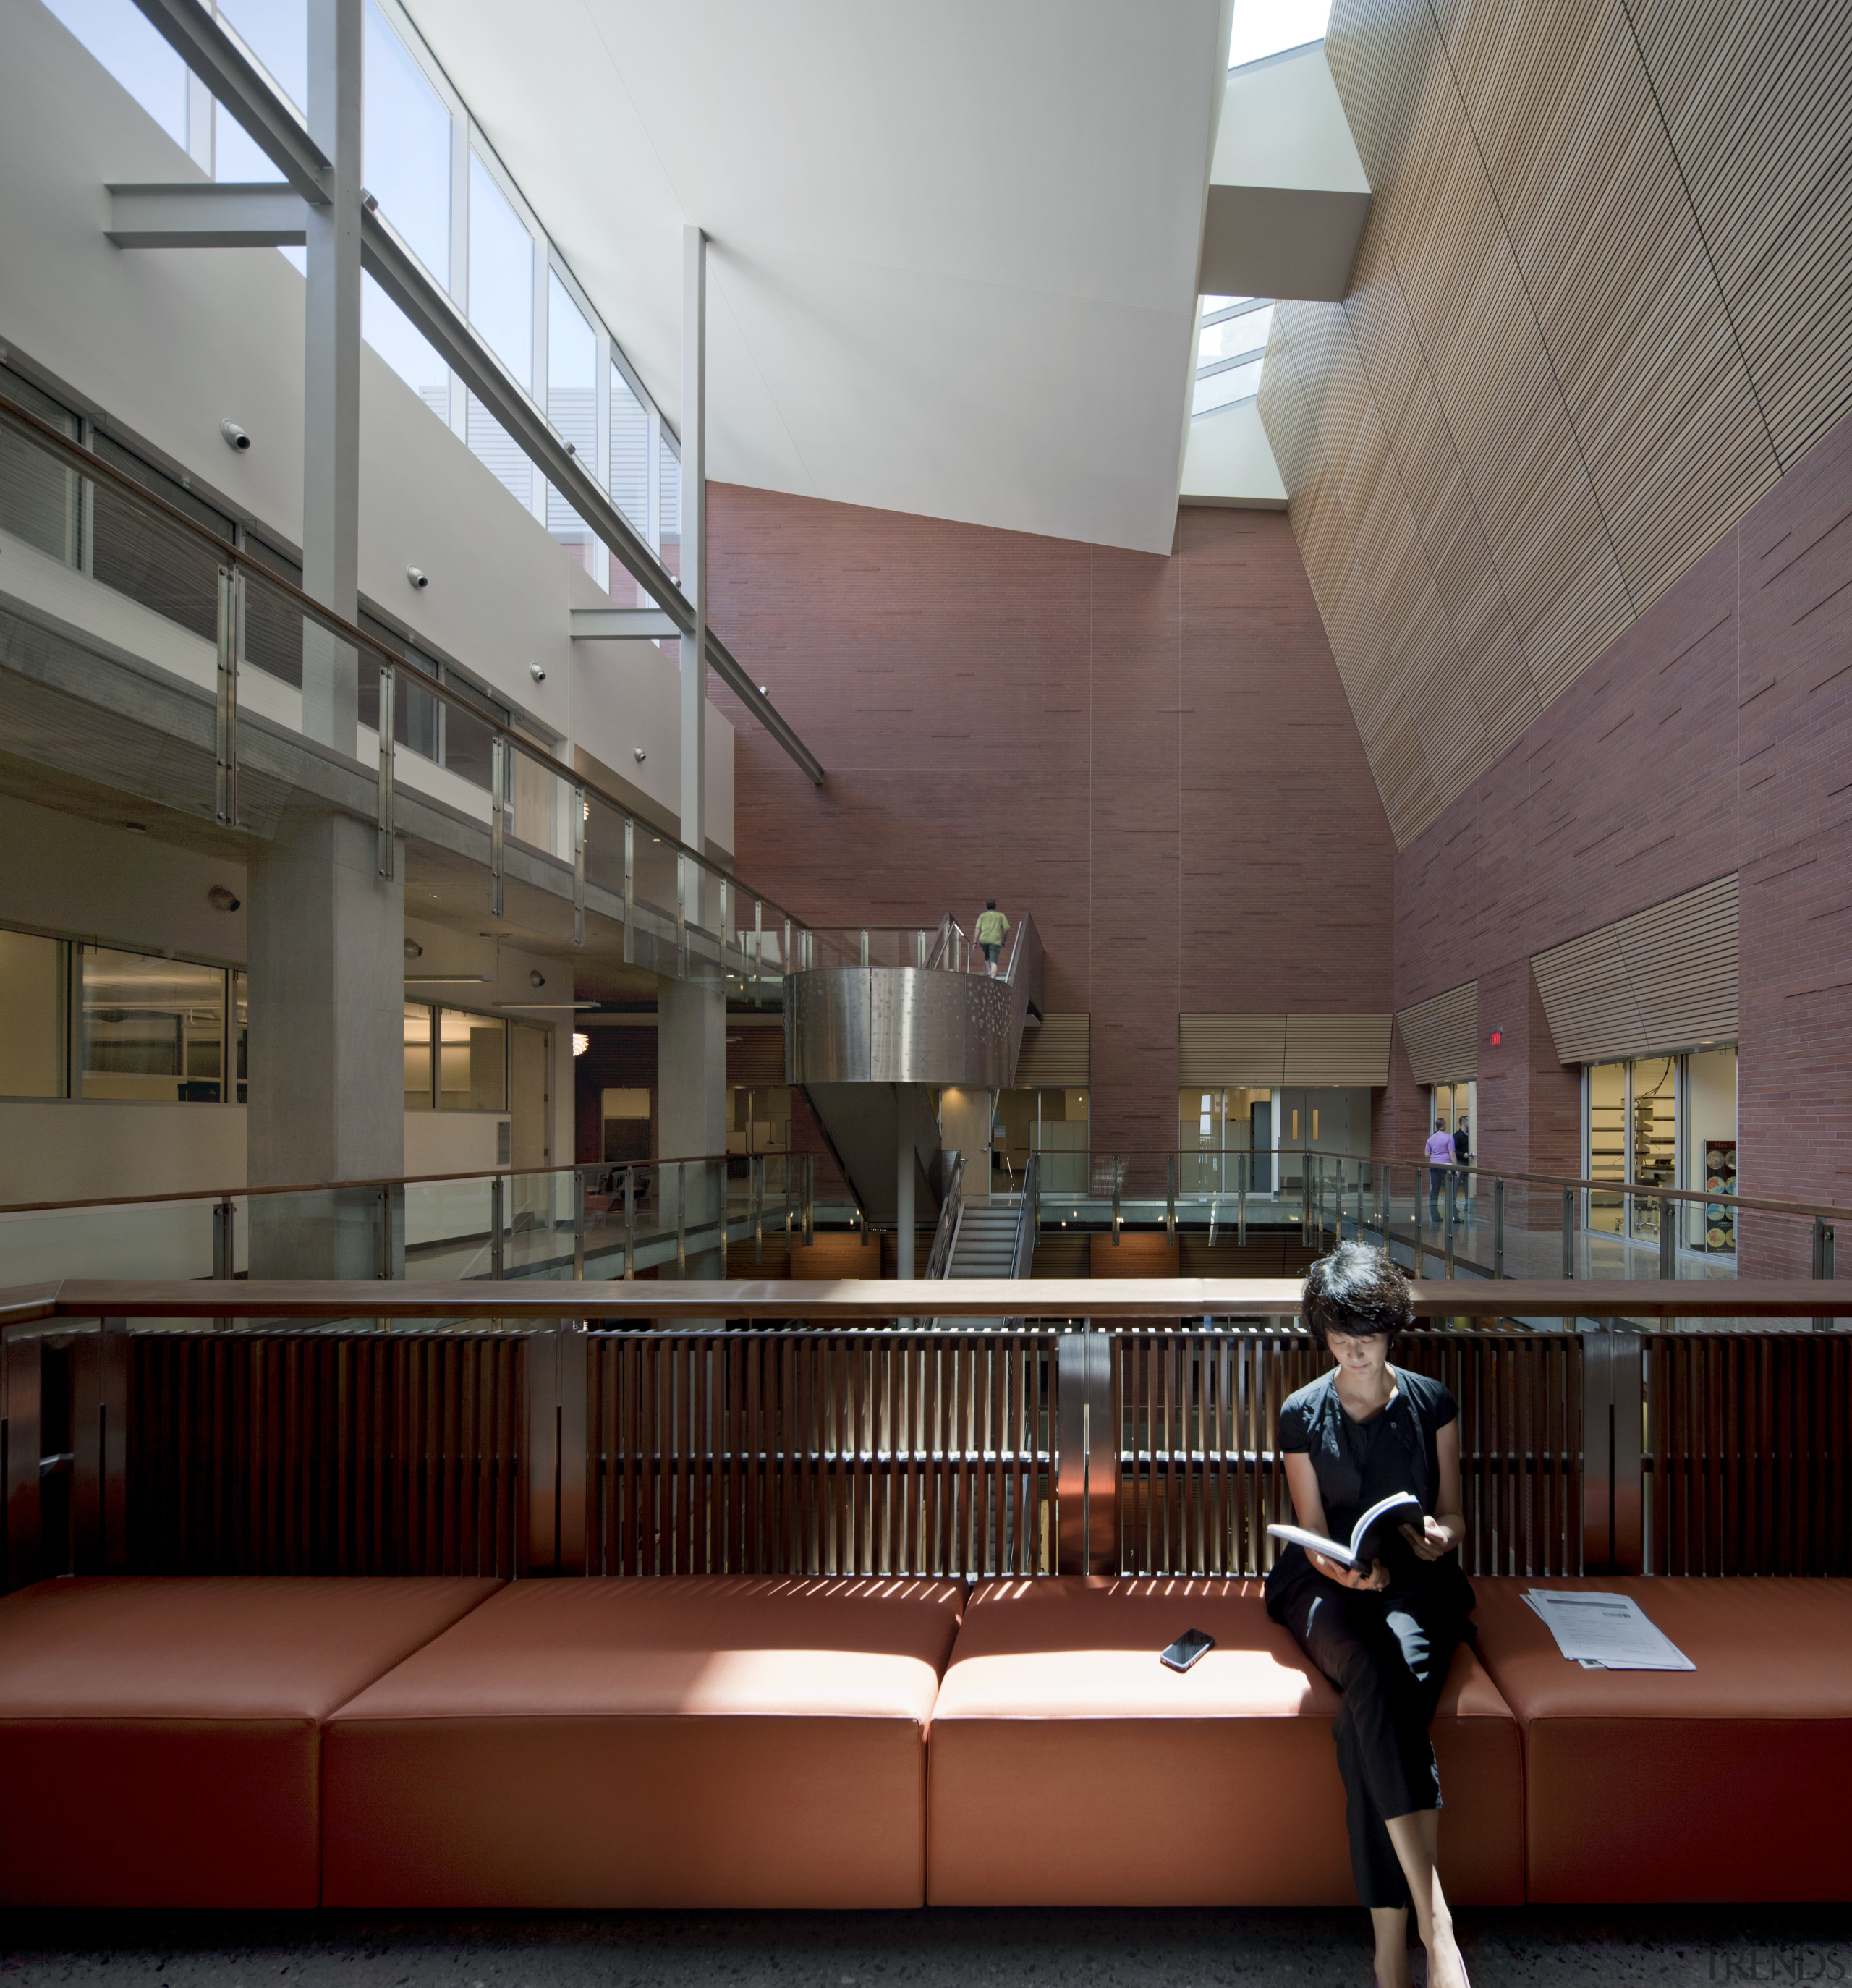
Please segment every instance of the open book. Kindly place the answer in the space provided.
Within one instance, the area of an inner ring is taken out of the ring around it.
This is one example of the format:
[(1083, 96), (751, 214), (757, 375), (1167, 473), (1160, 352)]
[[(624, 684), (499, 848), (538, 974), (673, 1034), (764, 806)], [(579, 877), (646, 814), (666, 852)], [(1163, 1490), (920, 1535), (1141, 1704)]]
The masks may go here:
[(1320, 1554), (1345, 1565), (1367, 1567), (1378, 1557), (1386, 1537), (1404, 1523), (1419, 1525), (1423, 1516), (1420, 1501), (1413, 1494), (1404, 1491), (1382, 1499), (1360, 1516), (1347, 1545), (1291, 1524), (1270, 1524), (1266, 1530), (1273, 1536)]

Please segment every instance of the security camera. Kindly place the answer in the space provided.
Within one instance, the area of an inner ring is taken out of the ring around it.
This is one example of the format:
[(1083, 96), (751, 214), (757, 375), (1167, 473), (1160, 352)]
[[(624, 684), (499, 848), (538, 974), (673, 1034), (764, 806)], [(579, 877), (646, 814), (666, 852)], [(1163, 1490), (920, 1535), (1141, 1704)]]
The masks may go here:
[(407, 580), (414, 589), (422, 590), (428, 587), (429, 582), (428, 576), (421, 570), (414, 566), (408, 566), (406, 570)]
[(209, 903), (218, 911), (228, 914), (235, 912), (240, 908), (241, 901), (238, 897), (223, 884), (215, 884), (210, 888), (207, 894)]
[(546, 672), (544, 668), (539, 663), (530, 664), (529, 674), (532, 679), (536, 684), (542, 682), (546, 680)]
[(410, 962), (422, 957), (424, 950), (421, 944), (413, 939), (407, 938), (404, 942), (404, 952), (406, 961)]
[(644, 749), (636, 748), (634, 755), (636, 762), (639, 764), (644, 763), (647, 758), (647, 753)]
[(228, 418), (221, 421), (221, 432), (227, 445), (235, 451), (241, 453), (248, 451), (252, 446), (252, 438), (239, 424)]
[(530, 986), (536, 989), (543, 989), (546, 983), (544, 975), (538, 970), (530, 970), (529, 979)]

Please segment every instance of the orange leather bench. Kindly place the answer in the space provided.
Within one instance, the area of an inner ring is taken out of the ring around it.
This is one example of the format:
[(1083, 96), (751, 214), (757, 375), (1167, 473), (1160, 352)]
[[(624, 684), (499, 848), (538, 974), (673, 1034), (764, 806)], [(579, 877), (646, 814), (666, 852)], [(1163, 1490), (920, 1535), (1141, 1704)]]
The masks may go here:
[(336, 1712), (326, 1729), (323, 1898), (329, 1905), (384, 1907), (914, 1906), (924, 1895), (925, 1731), (965, 1599), (962, 1583), (910, 1580), (668, 1577), (526, 1581), (502, 1591)]
[[(1852, 1775), (1852, 1581), (1787, 1578), (1477, 1579), (1480, 1655), (1525, 1733), (1529, 1898), (1537, 1902), (1829, 1901), (1852, 1899), (1852, 1876), (1837, 1823)], [(1628, 1592), (1697, 1667), (1692, 1672), (1587, 1671), (1562, 1658), (1548, 1629), (1522, 1600), (1529, 1587)]]
[[(968, 1604), (934, 1713), (929, 1746), (928, 1898), (942, 1905), (1354, 1905), (1342, 1788), (1330, 1733), (1339, 1696), (1266, 1612), (1259, 1583), (1228, 1581), (1062, 1579), (989, 1582)], [(1471, 1651), (1458, 1653), (1433, 1728), (1445, 1801), (1440, 1838), (1450, 1895), (1462, 1904), (1512, 1904), (1523, 1902), (1522, 1763), (1518, 1726)], [(1164, 1668), (1157, 1653), (1190, 1627), (1212, 1634), (1216, 1647), (1183, 1675)]]
[(485, 1600), (498, 1584), (471, 1579), (252, 1578), (69, 1579), (47, 1581), (0, 1599), (0, 1903), (31, 1905), (310, 1907), (319, 1897), (320, 1723), (326, 1715)]

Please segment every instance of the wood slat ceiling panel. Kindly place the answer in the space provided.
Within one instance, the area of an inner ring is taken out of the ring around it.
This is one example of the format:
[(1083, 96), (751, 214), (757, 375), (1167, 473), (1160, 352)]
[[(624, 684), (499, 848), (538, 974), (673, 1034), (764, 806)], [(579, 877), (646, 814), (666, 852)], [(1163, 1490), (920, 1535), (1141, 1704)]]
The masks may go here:
[(1418, 1085), (1456, 1081), (1477, 1077), (1478, 1014), (1477, 979), (1464, 983), (1397, 1013), (1397, 1022), (1408, 1051), (1414, 1080)]
[(1633, 9), (1641, 44), (1749, 367), (1784, 468), (1852, 403), (1852, 12), (1833, 0), (1640, 0)]
[(1295, 370), (1291, 394), (1263, 386), (1260, 411), (1283, 458), (1292, 519), (1386, 807), (1405, 843), (1740, 516), (1806, 443), (1852, 403), (1852, 6), (1801, 0), (1336, 0), (1324, 46), (1375, 197), (1342, 316), (1326, 306), (1285, 306), (1276, 314), (1277, 357)]
[(1294, 1013), (1286, 1017), (1284, 1081), (1287, 1085), (1315, 1087), (1382, 1087), (1387, 1085), (1392, 1019), (1391, 1014), (1332, 1015)]
[(1016, 1088), (1083, 1088), (1090, 1086), (1090, 1015), (1051, 1013), (1044, 1016), (1040, 1028), (1025, 1031), (1015, 1077)]
[(1274, 1087), (1283, 1082), (1288, 1017), (1284, 1014), (1183, 1014), (1178, 1016), (1179, 1077), (1181, 1086)]

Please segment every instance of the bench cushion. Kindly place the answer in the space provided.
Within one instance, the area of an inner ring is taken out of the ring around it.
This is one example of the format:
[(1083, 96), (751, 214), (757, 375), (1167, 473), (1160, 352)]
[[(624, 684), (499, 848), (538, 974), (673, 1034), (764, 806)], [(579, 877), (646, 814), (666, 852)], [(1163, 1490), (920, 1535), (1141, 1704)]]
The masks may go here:
[[(1478, 1581), (1481, 1656), (1525, 1732), (1529, 1897), (1546, 1902), (1843, 1900), (1852, 1898), (1852, 1871), (1830, 1818), (1838, 1812), (1852, 1769), (1852, 1580), (1600, 1577), (1580, 1580)], [(1529, 1587), (1629, 1593), (1697, 1667), (1692, 1672), (1587, 1671), (1566, 1659), (1522, 1596)]]
[(965, 1595), (961, 1584), (920, 1581), (667, 1578), (530, 1581), (511, 1587), (343, 1707), (327, 1727), (324, 1898), (330, 1905), (400, 1907), (901, 1906), (921, 1904), (924, 1886), (924, 1732)]
[[(939, 1696), (930, 1737), (928, 1898), (944, 1905), (1320, 1905), (1354, 1902), (1341, 1783), (1330, 1732), (1340, 1697), (1266, 1611), (1259, 1583), (1226, 1581), (1061, 1579), (987, 1583), (969, 1604)], [(1458, 1653), (1433, 1727), (1443, 1787), (1442, 1869), (1450, 1897), (1465, 1904), (1522, 1902), (1521, 1760), (1516, 1724), (1471, 1652)], [(1216, 1647), (1185, 1675), (1162, 1666), (1159, 1651), (1190, 1627), (1214, 1635)]]
[(48, 1581), (0, 1600), (0, 1900), (10, 1905), (310, 1907), (319, 1898), (319, 1723), (331, 1711), (484, 1600), (498, 1584), (471, 1579), (115, 1578)]

